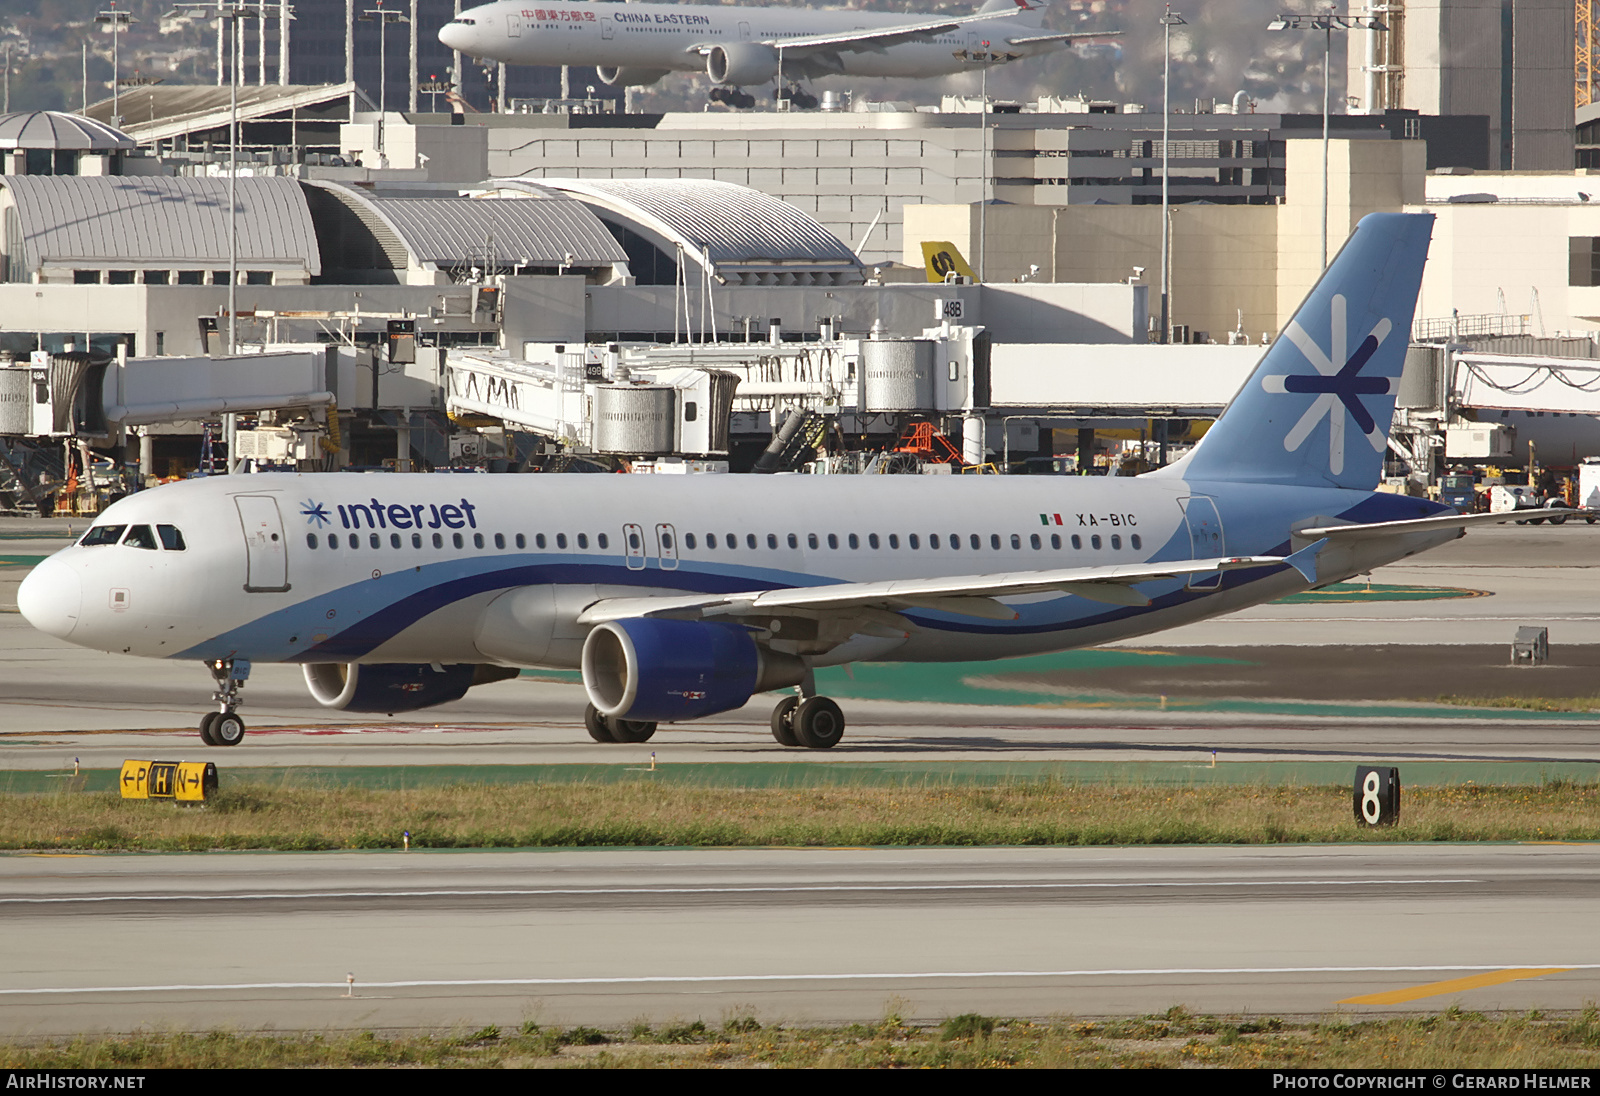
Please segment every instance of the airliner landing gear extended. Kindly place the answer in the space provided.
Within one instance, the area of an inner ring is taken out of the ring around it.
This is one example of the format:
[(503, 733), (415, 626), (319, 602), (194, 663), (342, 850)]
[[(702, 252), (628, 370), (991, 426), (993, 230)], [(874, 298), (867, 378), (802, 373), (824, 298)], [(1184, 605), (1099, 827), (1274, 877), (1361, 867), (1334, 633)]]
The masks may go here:
[(641, 743), (652, 737), (657, 728), (657, 723), (612, 718), (602, 715), (591, 702), (585, 708), (585, 728), (595, 741), (605, 743)]
[(841, 740), (845, 729), (845, 721), (839, 706), (829, 698), (812, 695), (787, 696), (774, 707), (771, 718), (771, 727), (774, 738), (785, 747), (803, 746), (814, 749), (832, 748)]
[(244, 722), (236, 713), (236, 708), (242, 703), (239, 694), (250, 672), (250, 663), (245, 660), (226, 659), (222, 660), (210, 660), (205, 663), (218, 687), (212, 698), (219, 706), (219, 710), (205, 714), (199, 725), (200, 736), (205, 744), (212, 746), (235, 746), (242, 741), (247, 731)]
[(709, 100), (714, 103), (723, 103), (736, 109), (749, 109), (755, 106), (756, 101), (754, 96), (739, 89), (733, 88), (714, 87), (709, 93)]
[(817, 97), (807, 92), (796, 85), (791, 85), (786, 90), (774, 92), (774, 98), (780, 100), (787, 99), (793, 109), (808, 110), (817, 108), (819, 104)]

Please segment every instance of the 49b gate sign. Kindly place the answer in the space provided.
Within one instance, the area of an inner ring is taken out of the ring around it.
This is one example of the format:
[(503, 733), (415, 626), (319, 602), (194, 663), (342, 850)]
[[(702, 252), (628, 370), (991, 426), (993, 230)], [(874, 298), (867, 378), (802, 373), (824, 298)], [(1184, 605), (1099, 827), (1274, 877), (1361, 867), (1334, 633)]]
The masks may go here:
[(1401, 786), (1397, 767), (1357, 767), (1355, 775), (1353, 798), (1354, 817), (1358, 824), (1375, 827), (1397, 824), (1399, 815)]

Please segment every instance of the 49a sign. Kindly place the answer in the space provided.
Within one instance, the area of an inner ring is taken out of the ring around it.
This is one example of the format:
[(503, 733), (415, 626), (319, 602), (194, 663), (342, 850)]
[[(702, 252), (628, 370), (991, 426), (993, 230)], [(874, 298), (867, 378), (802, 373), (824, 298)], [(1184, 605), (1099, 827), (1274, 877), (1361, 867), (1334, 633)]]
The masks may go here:
[(216, 766), (211, 762), (173, 762), (134, 760), (125, 760), (121, 769), (119, 783), (122, 799), (141, 799), (162, 798), (188, 802), (203, 802), (216, 793), (218, 780)]

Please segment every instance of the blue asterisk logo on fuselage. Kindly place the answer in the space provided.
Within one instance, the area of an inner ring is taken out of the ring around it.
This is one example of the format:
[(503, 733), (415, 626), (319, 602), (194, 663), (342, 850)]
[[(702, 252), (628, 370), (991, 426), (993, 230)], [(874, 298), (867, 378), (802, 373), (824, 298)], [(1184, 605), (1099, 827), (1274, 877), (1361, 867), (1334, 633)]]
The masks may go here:
[(331, 518), (323, 504), (308, 500), (301, 503), (301, 514), (307, 518), (308, 524), (315, 524), (319, 529), (331, 523)]

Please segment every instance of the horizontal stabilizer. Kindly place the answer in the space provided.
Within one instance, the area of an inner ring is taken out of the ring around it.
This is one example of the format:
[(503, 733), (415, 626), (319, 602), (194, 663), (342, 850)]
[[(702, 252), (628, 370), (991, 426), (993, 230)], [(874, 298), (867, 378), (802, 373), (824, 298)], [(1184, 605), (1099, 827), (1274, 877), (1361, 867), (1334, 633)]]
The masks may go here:
[(1425, 518), (1372, 523), (1308, 527), (1294, 531), (1301, 537), (1337, 540), (1371, 540), (1413, 533), (1486, 524), (1551, 520), (1583, 519), (1591, 522), (1600, 517), (1600, 509), (1539, 508), (1493, 513), (1471, 514), (1447, 514)]

